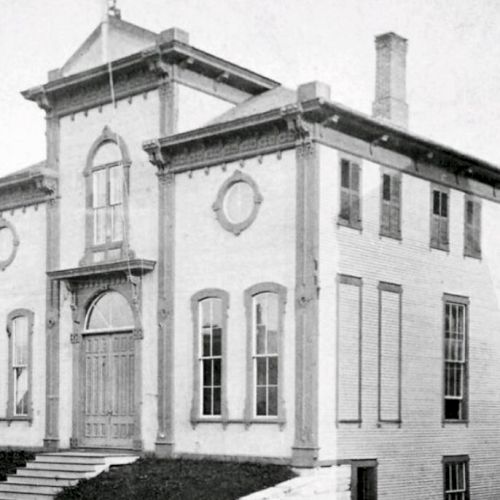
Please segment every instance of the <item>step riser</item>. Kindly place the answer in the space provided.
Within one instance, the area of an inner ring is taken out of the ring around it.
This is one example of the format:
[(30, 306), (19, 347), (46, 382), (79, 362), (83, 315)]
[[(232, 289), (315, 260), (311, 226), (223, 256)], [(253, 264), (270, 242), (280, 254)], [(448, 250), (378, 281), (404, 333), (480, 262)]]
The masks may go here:
[(0, 500), (6, 499), (9, 500), (53, 500), (54, 496), (55, 495), (28, 494), (24, 493), (15, 493), (11, 492), (7, 493), (2, 493), (0, 490)]
[(57, 457), (51, 456), (37, 456), (35, 462), (38, 463), (51, 463), (58, 462), (56, 463), (79, 464), (84, 464), (101, 465), (105, 463), (105, 459), (103, 458), (72, 457), (68, 456)]
[(87, 466), (80, 464), (74, 464), (52, 463), (47, 463), (29, 462), (26, 467), (27, 470), (38, 469), (45, 470), (74, 471), (80, 473), (91, 472), (98, 469), (98, 468), (91, 465)]
[(69, 471), (47, 470), (43, 470), (31, 468), (29, 469), (18, 469), (16, 473), (16, 477), (23, 477), (27, 476), (31, 477), (46, 478), (75, 479), (77, 480), (87, 478), (90, 474), (94, 474), (94, 471), (88, 472), (81, 472), (81, 473)]
[(56, 494), (63, 488), (61, 487), (42, 486), (36, 485), (24, 484), (4, 482), (0, 486), (0, 493), (11, 492), (31, 493), (44, 494)]
[(53, 477), (40, 477), (26, 476), (12, 475), (7, 477), (7, 483), (13, 483), (35, 485), (45, 486), (60, 487), (64, 487), (73, 485), (77, 483), (81, 478), (69, 479), (60, 479)]

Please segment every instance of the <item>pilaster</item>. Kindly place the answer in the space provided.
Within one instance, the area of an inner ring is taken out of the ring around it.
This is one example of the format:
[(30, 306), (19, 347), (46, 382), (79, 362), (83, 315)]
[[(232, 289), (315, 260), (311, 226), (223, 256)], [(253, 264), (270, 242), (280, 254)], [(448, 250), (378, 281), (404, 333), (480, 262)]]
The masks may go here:
[(310, 140), (309, 132), (302, 128), (304, 133), (296, 149), (297, 180), (296, 185), (297, 208), (296, 235), (296, 274), (295, 307), (296, 343), (295, 347), (296, 365), (295, 408), (295, 437), (292, 452), (292, 464), (297, 467), (311, 467), (316, 464), (318, 456), (318, 355), (319, 314), (318, 303), (319, 294), (318, 273), (319, 222), (319, 166), (317, 145)]
[[(60, 285), (58, 281), (47, 277), (46, 284), (46, 407), (44, 447), (49, 450), (56, 450), (59, 446), (59, 361)], [(60, 208), (58, 193), (56, 189), (47, 204), (46, 233), (46, 270), (51, 271), (59, 268)], [(47, 167), (58, 173), (59, 163), (60, 126), (58, 116), (51, 112), (50, 108), (45, 108), (47, 112), (46, 119), (47, 154)]]

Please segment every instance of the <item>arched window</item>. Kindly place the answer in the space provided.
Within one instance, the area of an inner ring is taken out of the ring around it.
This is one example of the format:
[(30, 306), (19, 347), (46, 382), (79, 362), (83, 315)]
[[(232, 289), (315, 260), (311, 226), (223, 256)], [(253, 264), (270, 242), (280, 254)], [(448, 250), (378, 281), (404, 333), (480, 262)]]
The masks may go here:
[(83, 264), (88, 264), (111, 260), (118, 260), (127, 257), (128, 201), (130, 163), (126, 146), (122, 139), (106, 126), (102, 134), (93, 145), (89, 153), (85, 170), (87, 195), (86, 250)]
[(32, 393), (32, 339), (34, 315), (32, 311), (25, 309), (16, 309), (9, 314), (7, 320), (7, 332), (9, 336), (9, 390), (8, 407), (7, 411), (9, 419), (19, 419), (30, 420), (32, 417), (32, 407), (31, 403)]
[(285, 422), (285, 415), (283, 389), (284, 361), (284, 319), (286, 299), (286, 288), (276, 283), (268, 282), (254, 285), (245, 291), (245, 304), (247, 324), (247, 391), (245, 417), (246, 423), (265, 420), (274, 421), (282, 426)]
[(130, 330), (134, 329), (134, 318), (129, 304), (125, 297), (119, 293), (114, 291), (110, 291), (99, 295), (91, 304), (88, 310), (85, 323), (85, 330), (88, 332), (111, 331)]
[(229, 294), (223, 290), (217, 289), (206, 289), (198, 292), (191, 297), (191, 303), (193, 319), (194, 343), (194, 372), (193, 377), (194, 385), (191, 415), (191, 421), (193, 425), (197, 422), (212, 418), (220, 419), (224, 423), (227, 418), (226, 392), (227, 388), (226, 374), (227, 330), (227, 312), (229, 305)]

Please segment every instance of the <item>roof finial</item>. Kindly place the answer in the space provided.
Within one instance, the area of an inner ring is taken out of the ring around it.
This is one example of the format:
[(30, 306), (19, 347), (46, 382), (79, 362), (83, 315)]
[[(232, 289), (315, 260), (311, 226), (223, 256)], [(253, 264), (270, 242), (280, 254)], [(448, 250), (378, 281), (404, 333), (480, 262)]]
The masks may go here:
[(115, 17), (119, 19), (121, 18), (121, 11), (116, 7), (117, 0), (108, 0), (108, 15)]

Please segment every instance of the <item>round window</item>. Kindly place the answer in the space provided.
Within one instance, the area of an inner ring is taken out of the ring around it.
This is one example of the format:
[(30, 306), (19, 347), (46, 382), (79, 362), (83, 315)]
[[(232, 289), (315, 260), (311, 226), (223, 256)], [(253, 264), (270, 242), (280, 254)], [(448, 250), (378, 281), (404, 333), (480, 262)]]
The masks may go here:
[(12, 224), (5, 220), (0, 218), (0, 270), (4, 270), (14, 259), (19, 242), (13, 226)]
[(232, 224), (238, 224), (246, 220), (252, 213), (254, 206), (254, 192), (251, 186), (242, 180), (231, 185), (227, 191), (224, 200), (224, 211), (227, 218)]
[(212, 207), (216, 214), (217, 219), (223, 228), (237, 235), (250, 226), (257, 216), (260, 205), (262, 202), (262, 197), (258, 189), (257, 185), (251, 177), (237, 170), (223, 183), (218, 192), (216, 200)]

